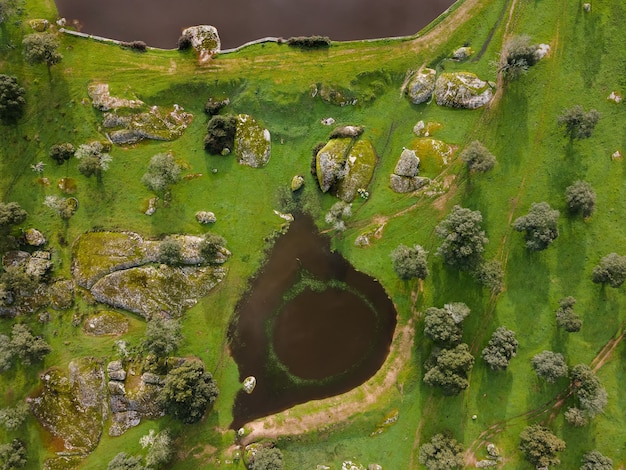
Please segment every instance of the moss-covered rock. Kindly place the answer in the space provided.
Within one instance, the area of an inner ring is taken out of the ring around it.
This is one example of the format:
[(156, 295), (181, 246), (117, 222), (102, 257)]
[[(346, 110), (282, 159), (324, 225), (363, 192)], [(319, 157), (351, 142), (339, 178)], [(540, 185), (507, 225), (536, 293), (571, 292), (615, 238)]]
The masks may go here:
[(102, 311), (85, 319), (82, 328), (85, 334), (92, 336), (118, 336), (128, 331), (129, 322), (125, 316), (119, 313), (111, 311)]
[(411, 176), (403, 176), (395, 174), (390, 175), (390, 186), (393, 191), (397, 193), (404, 193), (413, 192), (418, 190), (428, 185), (431, 181), (429, 178), (417, 176), (409, 177)]
[(171, 107), (165, 107), (153, 106), (148, 112), (137, 113), (126, 116), (120, 116), (108, 113), (103, 116), (103, 127), (109, 129), (108, 136), (112, 142), (119, 145), (130, 144), (146, 139), (165, 141), (175, 140), (182, 135), (193, 119), (193, 114), (184, 111), (182, 107), (175, 105)]
[(265, 166), (268, 162), (270, 158), (271, 146), (271, 139), (269, 130), (265, 129), (251, 116), (244, 114), (237, 115), (237, 127), (235, 135), (234, 152), (239, 163), (245, 165), (255, 168), (259, 168)]
[(104, 420), (107, 414), (105, 377), (102, 363), (98, 360), (93, 358), (83, 358), (72, 361), (69, 365), (67, 373), (59, 369), (51, 369), (42, 375), (42, 388), (38, 395), (30, 400), (31, 410), (43, 427), (63, 441), (66, 450), (78, 454), (85, 454), (91, 451), (97, 446), (102, 433)]
[(211, 58), (215, 54), (219, 52), (221, 47), (221, 43), (217, 29), (213, 26), (209, 25), (200, 25), (187, 28), (182, 32), (182, 36), (188, 39), (194, 49), (198, 53), (200, 62), (205, 62)]
[(88, 88), (88, 94), (92, 101), (93, 107), (101, 111), (105, 111), (116, 110), (121, 108), (138, 109), (146, 105), (143, 101), (136, 99), (128, 99), (116, 97), (110, 94), (109, 85), (105, 83), (96, 82), (89, 85)]
[(312, 97), (320, 96), (318, 97), (326, 103), (338, 106), (357, 105), (358, 99), (354, 93), (347, 89), (336, 85), (321, 84), (311, 85), (311, 93)]
[(406, 89), (406, 93), (412, 103), (419, 104), (428, 101), (431, 97), (435, 88), (436, 74), (435, 69), (425, 68), (416, 73), (409, 82)]
[(317, 154), (316, 159), (316, 173), (320, 187), (323, 192), (329, 191), (332, 186), (336, 184), (341, 177), (343, 173), (348, 153), (353, 143), (352, 138), (338, 138), (330, 140)]
[(43, 32), (49, 29), (49, 21), (45, 19), (32, 19), (28, 21), (29, 25), (34, 31), (39, 32)]
[(179, 316), (187, 309), (196, 304), (198, 298), (205, 295), (224, 278), (226, 271), (220, 267), (174, 267), (161, 265), (133, 268), (114, 272), (102, 278), (93, 285), (91, 291), (95, 299), (103, 303), (137, 313), (147, 318), (157, 313), (163, 312), (175, 317)]
[(438, 105), (456, 108), (460, 108), (475, 109), (483, 106), (489, 102), (493, 96), (493, 91), (491, 85), (487, 82), (480, 79), (474, 73), (468, 72), (455, 72), (453, 73), (444, 73), (440, 74), (436, 81), (435, 90), (435, 97)]
[(62, 310), (70, 308), (72, 306), (74, 299), (74, 282), (69, 279), (61, 279), (54, 282), (49, 286), (48, 293), (50, 304), (55, 310)]
[(337, 197), (346, 202), (350, 202), (356, 197), (358, 190), (367, 188), (373, 176), (377, 161), (377, 156), (374, 147), (368, 139), (363, 139), (356, 142), (351, 148), (346, 160), (343, 172), (343, 177), (339, 180), (336, 193)]

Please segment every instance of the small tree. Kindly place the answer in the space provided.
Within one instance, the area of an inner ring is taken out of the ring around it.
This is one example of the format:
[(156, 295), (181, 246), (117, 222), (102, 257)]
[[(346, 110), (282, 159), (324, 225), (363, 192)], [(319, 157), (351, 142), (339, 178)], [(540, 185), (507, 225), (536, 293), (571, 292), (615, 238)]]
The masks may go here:
[(590, 452), (583, 455), (582, 460), (582, 464), (579, 470), (613, 470), (613, 461), (596, 450)]
[(397, 275), (402, 279), (408, 279), (415, 278), (424, 279), (428, 276), (429, 272), (427, 264), (427, 252), (420, 245), (416, 245), (412, 248), (406, 246), (401, 244), (390, 255), (392, 260), (393, 268)]
[(496, 158), (480, 141), (473, 141), (464, 149), (460, 156), (462, 160), (466, 163), (468, 170), (484, 173), (492, 169), (496, 162)]
[(113, 158), (106, 152), (105, 148), (101, 142), (95, 141), (88, 144), (84, 144), (79, 146), (75, 153), (75, 158), (80, 160), (78, 167), (79, 172), (85, 176), (90, 177), (95, 175), (99, 180), (103, 173), (109, 169), (109, 165)]
[(532, 251), (540, 251), (545, 249), (558, 237), (559, 233), (557, 225), (559, 214), (559, 210), (553, 210), (548, 203), (544, 202), (532, 204), (528, 214), (520, 217), (515, 220), (512, 227), (519, 232), (525, 231), (526, 247)]
[(419, 462), (429, 470), (446, 470), (463, 467), (464, 465), (464, 449), (456, 440), (443, 434), (437, 434), (432, 437), (430, 441), (420, 446), (419, 453)]
[(229, 116), (214, 115), (209, 121), (207, 125), (207, 134), (204, 140), (204, 147), (207, 152), (217, 155), (228, 153), (234, 148), (234, 142), (237, 124), (236, 116), (227, 115)]
[(18, 323), (12, 327), (11, 345), (17, 357), (19, 357), (24, 365), (29, 365), (33, 362), (40, 362), (48, 354), (52, 351), (50, 345), (46, 343), (42, 337), (38, 336), (33, 336), (28, 326)]
[(15, 357), (15, 352), (11, 343), (10, 337), (4, 334), (0, 334), (0, 372), (3, 372), (9, 369), (13, 366)]
[(166, 377), (166, 383), (159, 393), (157, 401), (166, 413), (188, 424), (197, 422), (203, 417), (208, 406), (212, 404), (218, 396), (219, 390), (211, 374), (205, 370), (202, 363), (195, 361), (187, 361), (182, 365), (170, 370)]
[(58, 165), (61, 165), (69, 160), (75, 154), (75, 150), (74, 146), (70, 143), (59, 143), (61, 144), (56, 144), (51, 147), (49, 153), (50, 158), (56, 161)]
[(518, 342), (515, 337), (515, 332), (508, 330), (506, 327), (502, 326), (495, 330), (488, 344), (482, 351), (482, 357), (493, 370), (505, 370), (508, 366), (511, 358), (516, 356)]
[(461, 322), (457, 322), (446, 308), (429, 307), (425, 312), (424, 334), (440, 346), (449, 347), (457, 345), (462, 340), (462, 327)]
[(504, 46), (499, 69), (507, 78), (512, 80), (517, 79), (527, 72), (530, 67), (536, 64), (539, 59), (537, 55), (537, 45), (531, 44), (530, 37), (526, 35), (513, 36)]
[(156, 193), (163, 193), (168, 191), (173, 184), (177, 183), (180, 179), (181, 167), (175, 161), (173, 155), (163, 153), (155, 155), (151, 158), (148, 170), (143, 176), (141, 181), (148, 189)]
[(430, 360), (426, 365), (428, 370), (423, 378), (424, 382), (429, 385), (439, 387), (445, 395), (457, 395), (469, 386), (468, 375), (472, 368), (474, 363), (474, 359), (470, 352), (467, 344), (462, 343), (451, 349), (443, 349)]
[(161, 468), (171, 461), (175, 452), (175, 446), (170, 432), (166, 428), (166, 430), (159, 432), (152, 441), (145, 459), (146, 467), (150, 469), (157, 469)]
[(480, 284), (489, 289), (494, 293), (499, 293), (504, 288), (504, 271), (501, 263), (497, 260), (490, 260), (481, 263), (474, 273), (477, 280)]
[(10, 443), (0, 445), (0, 467), (4, 470), (12, 470), (22, 468), (27, 464), (27, 453), (24, 445), (19, 439), (12, 439), (14, 440)]
[(142, 350), (147, 354), (152, 354), (158, 357), (167, 357), (177, 350), (183, 338), (179, 321), (172, 319), (164, 319), (158, 316), (154, 316), (147, 323), (145, 334), (141, 344)]
[(180, 264), (182, 260), (182, 247), (181, 242), (175, 239), (168, 237), (159, 244), (159, 252), (158, 256), (159, 262), (165, 264), (174, 266)]
[(556, 454), (565, 450), (566, 445), (564, 441), (555, 436), (549, 429), (539, 425), (532, 425), (526, 427), (520, 435), (520, 441), (519, 448), (522, 452), (526, 460), (537, 467), (547, 467), (561, 463)]
[(435, 229), (436, 234), (443, 241), (435, 253), (443, 258), (446, 263), (461, 270), (473, 270), (481, 263), (484, 247), (488, 241), (481, 227), (482, 221), (482, 215), (479, 210), (474, 211), (455, 205), (447, 217), (438, 224)]
[(4, 408), (0, 410), (0, 424), (8, 431), (14, 431), (20, 428), (30, 414), (30, 409), (27, 403), (21, 402), (16, 405), (17, 406)]
[(595, 266), (592, 273), (592, 281), (595, 283), (607, 284), (614, 288), (620, 287), (626, 280), (626, 256), (621, 256), (615, 253), (610, 253), (601, 259), (599, 265)]
[(564, 414), (564, 416), (566, 421), (573, 426), (578, 427), (585, 427), (588, 423), (588, 418), (583, 410), (573, 407), (569, 407)]
[(226, 243), (226, 240), (221, 236), (217, 234), (211, 233), (206, 233), (200, 245), (200, 254), (204, 259), (207, 263), (212, 263), (216, 262), (217, 257), (222, 251), (222, 249)]
[(282, 470), (284, 467), (283, 456), (281, 450), (275, 447), (263, 447), (256, 452), (248, 468), (251, 470)]
[(596, 194), (592, 186), (588, 183), (584, 181), (579, 180), (566, 188), (565, 196), (569, 211), (573, 214), (581, 214), (585, 217), (589, 217), (593, 212), (595, 208), (596, 198)]
[(559, 126), (563, 127), (566, 136), (571, 140), (589, 138), (591, 135), (600, 118), (600, 115), (594, 108), (587, 112), (586, 113), (580, 105), (576, 105), (571, 108), (564, 110), (558, 118), (558, 122)]
[(568, 372), (568, 368), (565, 362), (565, 360), (562, 354), (544, 350), (543, 352), (539, 353), (532, 358), (532, 366), (538, 376), (553, 384), (558, 378), (567, 376)]
[(16, 77), (3, 74), (0, 74), (0, 121), (7, 123), (11, 123), (17, 121), (22, 115), (25, 104), (25, 89), (19, 85)]
[(107, 470), (147, 470), (142, 464), (142, 459), (138, 456), (133, 456), (129, 455), (124, 452), (120, 452), (109, 462), (107, 466)]
[(607, 402), (607, 392), (591, 368), (584, 364), (579, 364), (571, 368), (571, 385), (578, 400), (580, 409), (584, 411), (589, 418), (593, 418), (598, 414), (603, 412)]
[(6, 227), (12, 225), (16, 225), (20, 224), (26, 220), (28, 214), (17, 202), (13, 202), (5, 203), (0, 202), (0, 228)]
[(325, 215), (325, 222), (333, 227), (335, 231), (342, 232), (346, 230), (345, 220), (352, 216), (352, 204), (344, 201), (338, 201), (333, 205)]
[(25, 36), (22, 42), (25, 60), (30, 64), (46, 64), (50, 73), (51, 66), (59, 63), (63, 57), (59, 50), (60, 44), (56, 37), (51, 33), (33, 33)]
[(556, 318), (557, 326), (564, 329), (568, 332), (576, 332), (580, 331), (582, 324), (582, 320), (573, 312), (573, 306), (577, 301), (571, 296), (559, 300), (559, 307), (556, 311)]

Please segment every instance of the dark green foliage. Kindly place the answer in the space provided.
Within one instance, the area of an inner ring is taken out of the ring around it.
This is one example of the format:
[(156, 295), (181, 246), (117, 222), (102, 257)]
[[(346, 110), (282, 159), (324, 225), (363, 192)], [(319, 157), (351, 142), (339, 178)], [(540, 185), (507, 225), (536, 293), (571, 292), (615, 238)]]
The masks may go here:
[(155, 437), (149, 449), (145, 459), (147, 468), (155, 470), (163, 467), (173, 459), (175, 448), (171, 434), (168, 429), (158, 433)]
[(145, 334), (141, 344), (142, 350), (147, 354), (151, 354), (157, 357), (165, 357), (170, 355), (178, 349), (183, 338), (179, 321), (172, 319), (164, 319), (158, 316), (154, 316), (147, 323)]
[(573, 297), (569, 296), (558, 301), (560, 306), (556, 311), (556, 318), (557, 326), (563, 328), (568, 332), (576, 332), (580, 331), (582, 325), (582, 321), (579, 316), (574, 313), (573, 306), (576, 301)]
[(482, 357), (493, 370), (505, 370), (508, 366), (511, 358), (516, 356), (518, 342), (515, 337), (515, 332), (508, 330), (506, 327), (502, 326), (495, 330), (487, 346), (482, 350)]
[(207, 152), (217, 155), (221, 154), (227, 150), (232, 151), (234, 147), (234, 141), (237, 123), (236, 117), (231, 115), (225, 116), (215, 115), (209, 121), (207, 127), (207, 134), (204, 140), (204, 147)]
[(177, 47), (179, 51), (184, 51), (190, 49), (192, 45), (191, 38), (188, 34), (182, 34), (179, 38), (177, 43)]
[(0, 228), (5, 227), (11, 225), (17, 225), (25, 221), (28, 215), (28, 214), (17, 202), (13, 202), (5, 203), (0, 202)]
[(51, 347), (45, 341), (41, 336), (33, 336), (28, 326), (18, 323), (12, 327), (11, 344), (16, 356), (20, 358), (23, 364), (28, 365), (34, 362), (40, 362), (48, 354), (52, 351)]
[(25, 61), (31, 64), (46, 64), (48, 68), (60, 62), (63, 57), (59, 51), (60, 44), (56, 37), (50, 33), (33, 33), (25, 36), (22, 42)]
[(582, 464), (579, 470), (613, 470), (613, 461), (596, 450), (591, 451), (591, 452), (584, 454), (582, 460)]
[(462, 340), (462, 327), (461, 322), (456, 322), (450, 312), (444, 308), (429, 307), (425, 312), (424, 334), (440, 346), (449, 347), (457, 345)]
[(207, 100), (204, 107), (204, 111), (210, 116), (214, 116), (218, 114), (221, 109), (230, 104), (229, 98), (219, 100), (212, 97)]
[(575, 394), (578, 399), (580, 409), (584, 411), (589, 418), (594, 418), (597, 414), (602, 413), (607, 403), (607, 395), (606, 391), (593, 371), (586, 364), (579, 364), (571, 368), (571, 384)]
[(402, 279), (408, 279), (415, 278), (424, 279), (428, 276), (429, 272), (427, 264), (427, 252), (420, 245), (416, 245), (412, 248), (406, 246), (401, 243), (390, 255), (392, 260), (394, 272)]
[(538, 376), (544, 379), (548, 382), (551, 383), (555, 382), (558, 378), (567, 376), (568, 372), (568, 368), (565, 362), (565, 360), (562, 354), (544, 350), (544, 351), (535, 355), (532, 359), (532, 366)]
[(585, 427), (588, 423), (588, 419), (585, 412), (579, 408), (571, 407), (566, 410), (564, 416), (566, 421), (573, 426), (578, 427)]
[(10, 470), (22, 468), (27, 464), (27, 453), (24, 445), (19, 439), (15, 439), (10, 443), (0, 445), (0, 470)]
[(138, 456), (130, 456), (124, 452), (120, 452), (109, 462), (107, 466), (107, 470), (147, 470), (142, 464), (142, 458)]
[(323, 36), (301, 36), (297, 37), (291, 37), (286, 41), (289, 46), (297, 47), (305, 49), (313, 49), (326, 48), (330, 47), (332, 42), (329, 37)]
[(584, 181), (579, 180), (566, 188), (565, 196), (569, 211), (573, 214), (581, 214), (585, 217), (589, 217), (593, 212), (595, 208), (596, 198), (596, 194), (592, 186), (588, 183)]
[(428, 369), (422, 380), (429, 385), (439, 387), (445, 395), (456, 395), (469, 386), (468, 375), (472, 368), (474, 363), (474, 359), (470, 352), (467, 344), (462, 343), (452, 349), (442, 349), (426, 366)]
[(526, 247), (532, 251), (540, 251), (545, 249), (558, 237), (559, 233), (557, 225), (559, 214), (559, 210), (553, 210), (548, 203), (544, 202), (532, 204), (528, 214), (517, 218), (513, 223), (513, 228), (520, 232), (525, 231)]
[(0, 274), (0, 301), (6, 305), (12, 304), (17, 294), (26, 295), (32, 292), (39, 284), (39, 278), (34, 275), (27, 272), (25, 265), (21, 264), (16, 266), (7, 266), (2, 274)]
[(176, 162), (172, 154), (166, 153), (163, 153), (152, 156), (147, 172), (143, 176), (141, 182), (150, 190), (156, 193), (161, 193), (165, 192), (174, 184), (180, 180), (181, 167)]
[(599, 265), (595, 266), (592, 273), (592, 281), (595, 283), (607, 284), (614, 288), (620, 287), (626, 279), (626, 256), (621, 256), (615, 253), (610, 253), (601, 259)]
[(133, 41), (129, 42), (122, 42), (120, 46), (134, 50), (138, 52), (146, 52), (147, 50), (147, 44), (143, 41)]
[(474, 273), (475, 278), (480, 284), (489, 289), (494, 293), (499, 293), (504, 288), (504, 273), (502, 265), (498, 260), (491, 260), (481, 263)]
[(537, 467), (548, 467), (554, 465), (558, 465), (560, 461), (557, 456), (557, 452), (562, 452), (566, 446), (565, 442), (557, 437), (548, 429), (537, 424), (525, 428), (520, 435), (520, 441), (519, 448), (522, 452), (526, 460)]
[(226, 244), (226, 240), (222, 236), (212, 233), (206, 233), (200, 245), (200, 253), (207, 263), (214, 263), (218, 254), (221, 252), (222, 247)]
[(466, 163), (467, 167), (470, 171), (482, 172), (486, 172), (490, 170), (495, 166), (496, 158), (480, 141), (473, 141), (464, 149), (460, 156), (462, 160)]
[(591, 135), (600, 118), (600, 115), (594, 108), (587, 112), (586, 113), (580, 105), (576, 105), (569, 109), (565, 109), (562, 114), (558, 117), (558, 125), (564, 128), (565, 135), (571, 140), (589, 138)]
[(438, 224), (435, 229), (437, 236), (443, 240), (437, 251), (437, 255), (441, 256), (447, 264), (454, 266), (461, 270), (471, 270), (476, 268), (482, 260), (482, 254), (488, 241), (481, 227), (482, 221), (482, 215), (479, 210), (474, 211), (455, 205), (447, 217)]
[(463, 467), (464, 466), (463, 447), (454, 439), (443, 434), (437, 434), (432, 437), (430, 441), (419, 447), (419, 462), (429, 470), (446, 470)]
[(59, 144), (56, 144), (51, 147), (49, 153), (50, 158), (54, 160), (60, 165), (67, 161), (74, 155), (75, 151), (74, 146), (70, 143), (63, 143)]
[(197, 422), (203, 417), (208, 406), (212, 404), (218, 396), (219, 390), (210, 373), (204, 370), (204, 365), (200, 362), (187, 360), (184, 364), (171, 370), (167, 375), (165, 385), (158, 395), (158, 403), (164, 409), (166, 413), (188, 424)]
[(175, 266), (181, 263), (182, 257), (182, 249), (181, 242), (175, 239), (167, 238), (159, 244), (159, 253), (158, 258), (160, 263)]
[(502, 56), (503, 62), (500, 66), (500, 69), (508, 79), (516, 79), (520, 77), (528, 71), (529, 67), (535, 65), (538, 60), (536, 53), (537, 49), (537, 45), (531, 44), (529, 35), (520, 35), (513, 37), (505, 43)]
[(254, 456), (254, 458), (248, 467), (251, 470), (282, 470), (284, 467), (283, 456), (281, 450), (275, 447), (265, 447), (258, 450)]
[(19, 85), (16, 77), (3, 74), (0, 74), (0, 121), (8, 123), (12, 123), (19, 119), (22, 115), (25, 104), (25, 89)]
[(16, 405), (17, 406), (4, 408), (0, 410), (0, 425), (9, 431), (14, 431), (20, 428), (30, 414), (30, 409), (27, 403), (21, 402)]

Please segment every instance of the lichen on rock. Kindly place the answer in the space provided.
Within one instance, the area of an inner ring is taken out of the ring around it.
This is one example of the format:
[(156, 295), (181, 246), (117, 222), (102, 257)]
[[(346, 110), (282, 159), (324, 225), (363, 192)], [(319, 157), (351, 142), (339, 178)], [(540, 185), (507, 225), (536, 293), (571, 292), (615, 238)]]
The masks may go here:
[(85, 334), (92, 336), (118, 336), (127, 332), (129, 324), (128, 319), (123, 315), (119, 313), (111, 311), (101, 311), (85, 319), (83, 323), (83, 330)]
[(346, 160), (348, 152), (352, 144), (352, 139), (348, 138), (331, 139), (317, 154), (316, 159), (316, 173), (320, 187), (323, 192), (327, 192), (340, 179)]
[(360, 188), (367, 188), (373, 176), (377, 161), (377, 157), (376, 152), (371, 142), (366, 139), (360, 139), (351, 148), (347, 156), (341, 178), (338, 182), (336, 194), (342, 201), (350, 202), (356, 197), (357, 193)]
[(106, 83), (93, 83), (88, 86), (88, 94), (92, 101), (93, 107), (101, 111), (105, 111), (116, 110), (120, 108), (125, 108), (134, 109), (143, 107), (146, 104), (142, 101), (137, 99), (127, 99), (111, 96), (109, 89), (109, 85)]
[(426, 68), (416, 73), (409, 82), (406, 89), (406, 93), (413, 104), (420, 104), (429, 100), (434, 92), (436, 79), (436, 72), (434, 69)]
[(394, 174), (401, 176), (413, 177), (419, 175), (419, 170), (420, 160), (417, 156), (414, 150), (404, 148), (394, 170)]
[(474, 73), (468, 72), (456, 72), (452, 73), (444, 73), (440, 74), (436, 81), (435, 88), (435, 98), (438, 105), (456, 108), (476, 109), (485, 105), (490, 101), (493, 96), (493, 91), (491, 85), (487, 82), (480, 79)]
[(199, 61), (202, 63), (207, 61), (214, 55), (220, 51), (221, 43), (217, 29), (213, 26), (209, 25), (198, 25), (189, 27), (183, 30), (182, 35), (190, 41), (191, 45), (199, 55)]
[(237, 117), (237, 123), (234, 146), (234, 152), (240, 164), (256, 168), (264, 167), (269, 161), (271, 153), (271, 138), (269, 130), (262, 127), (252, 116), (240, 113)]

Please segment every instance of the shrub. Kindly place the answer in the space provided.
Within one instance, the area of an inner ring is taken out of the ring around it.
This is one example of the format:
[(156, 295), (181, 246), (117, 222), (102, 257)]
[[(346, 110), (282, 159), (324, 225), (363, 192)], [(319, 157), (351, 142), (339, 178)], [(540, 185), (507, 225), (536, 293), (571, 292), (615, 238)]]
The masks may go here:
[(25, 92), (24, 88), (20, 86), (15, 76), (0, 74), (0, 121), (10, 123), (14, 122), (22, 116), (24, 105), (25, 107)]
[(226, 240), (222, 236), (212, 233), (206, 233), (200, 245), (200, 255), (204, 258), (206, 262), (210, 263), (215, 262), (217, 256), (221, 251), (222, 247), (226, 244)]
[(558, 122), (559, 126), (563, 127), (565, 135), (571, 140), (589, 138), (591, 135), (600, 118), (600, 115), (594, 108), (587, 112), (586, 113), (580, 105), (576, 105), (571, 108), (564, 110), (558, 118)]
[(517, 218), (513, 223), (513, 227), (516, 231), (525, 232), (526, 247), (532, 251), (540, 251), (545, 249), (559, 236), (558, 225), (559, 210), (553, 210), (547, 202), (541, 202), (532, 204), (528, 214)]
[(75, 150), (74, 146), (70, 143), (63, 143), (59, 144), (56, 144), (51, 147), (49, 153), (50, 158), (51, 158), (57, 162), (57, 164), (61, 165), (67, 161), (75, 154)]
[(332, 42), (329, 37), (315, 35), (317, 36), (301, 36), (288, 38), (286, 42), (289, 46), (302, 48), (303, 49), (310, 49), (329, 48)]
[(394, 272), (402, 279), (408, 279), (415, 278), (424, 279), (428, 276), (429, 272), (427, 265), (427, 252), (420, 245), (416, 245), (412, 248), (406, 246), (401, 244), (390, 255), (392, 260)]
[(139, 41), (135, 40), (137, 41), (125, 42), (121, 43), (122, 47), (125, 47), (133, 50), (139, 52), (146, 52), (147, 50), (147, 44), (143, 41)]
[(419, 447), (419, 462), (429, 470), (447, 470), (462, 467), (464, 466), (464, 451), (462, 446), (454, 439), (443, 434), (437, 434), (432, 437), (430, 441)]
[(215, 115), (209, 121), (207, 127), (207, 134), (204, 140), (204, 147), (207, 152), (217, 155), (222, 154), (233, 149), (234, 145), (234, 140), (236, 131), (237, 121), (235, 116), (225, 116)]
[(461, 156), (462, 161), (466, 163), (468, 170), (479, 172), (486, 172), (492, 169), (496, 162), (496, 158), (480, 141), (473, 141), (464, 149), (460, 156)]
[(589, 217), (593, 212), (595, 208), (596, 194), (592, 186), (587, 182), (579, 180), (568, 187), (566, 189), (565, 195), (568, 208), (572, 214), (580, 213), (585, 217)]
[(626, 279), (626, 256), (621, 256), (616, 253), (610, 253), (601, 259), (599, 264), (594, 267), (592, 274), (592, 281), (595, 283), (607, 284), (614, 288), (620, 287)]

